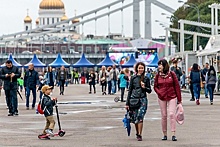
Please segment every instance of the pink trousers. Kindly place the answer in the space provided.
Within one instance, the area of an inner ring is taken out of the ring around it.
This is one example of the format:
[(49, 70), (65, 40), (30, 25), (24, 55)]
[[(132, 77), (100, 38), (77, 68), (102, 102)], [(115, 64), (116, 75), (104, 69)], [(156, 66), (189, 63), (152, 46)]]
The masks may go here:
[(163, 101), (159, 99), (158, 98), (158, 102), (160, 106), (161, 113), (162, 119), (161, 118), (162, 130), (163, 132), (167, 132), (167, 109), (168, 111), (168, 112), (170, 120), (171, 132), (175, 132), (176, 130), (176, 121), (175, 117), (176, 107), (176, 99), (172, 99), (169, 101)]

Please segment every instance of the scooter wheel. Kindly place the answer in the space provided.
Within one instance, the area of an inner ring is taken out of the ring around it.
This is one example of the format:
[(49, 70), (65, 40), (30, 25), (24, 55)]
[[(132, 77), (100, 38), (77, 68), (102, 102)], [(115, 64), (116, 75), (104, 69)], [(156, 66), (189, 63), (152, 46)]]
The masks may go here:
[(65, 135), (65, 131), (61, 131), (57, 134), (61, 137), (63, 137)]
[(119, 100), (119, 97), (115, 97), (114, 100), (116, 102), (120, 101)]

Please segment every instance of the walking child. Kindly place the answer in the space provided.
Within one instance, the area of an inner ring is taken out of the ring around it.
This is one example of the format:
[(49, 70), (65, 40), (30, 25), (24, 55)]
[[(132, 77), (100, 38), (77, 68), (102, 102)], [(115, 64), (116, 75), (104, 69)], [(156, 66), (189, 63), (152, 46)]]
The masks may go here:
[[(44, 85), (41, 90), (43, 93), (44, 94), (42, 98), (42, 103), (41, 107), (44, 111), (44, 115), (46, 120), (46, 124), (45, 129), (44, 129), (42, 134), (40, 135), (44, 135), (48, 134), (53, 137), (54, 136), (53, 129), (54, 131), (55, 122), (53, 116), (53, 106), (55, 106), (57, 99), (58, 98), (52, 98), (50, 97), (50, 93), (51, 93), (53, 88), (52, 86)], [(49, 135), (47, 138), (49, 139)]]

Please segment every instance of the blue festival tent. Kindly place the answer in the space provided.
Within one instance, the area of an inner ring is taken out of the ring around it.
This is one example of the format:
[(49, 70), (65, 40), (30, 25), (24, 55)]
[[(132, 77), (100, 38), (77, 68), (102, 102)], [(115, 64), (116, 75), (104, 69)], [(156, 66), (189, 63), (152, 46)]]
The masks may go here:
[[(12, 56), (12, 54), (10, 54), (8, 60), (11, 60), (13, 65), (17, 67), (22, 67), (22, 65), (15, 60)], [(6, 66), (5, 65), (5, 63), (0, 66), (2, 67)]]
[(57, 57), (53, 62), (49, 64), (49, 66), (54, 67), (62, 67), (60, 66), (68, 67), (71, 65), (69, 64), (65, 61), (63, 60), (60, 54), (60, 52)]
[(133, 54), (131, 54), (130, 58), (126, 63), (121, 66), (124, 67), (132, 67), (137, 63), (136, 59), (135, 59)]
[(80, 67), (93, 67), (96, 65), (87, 60), (84, 53), (83, 53), (81, 58), (74, 64), (73, 63), (73, 67), (77, 67), (75, 68)]
[(157, 68), (158, 67), (158, 63), (159, 59), (158, 55), (156, 54), (154, 58), (151, 63), (146, 66), (151, 67), (156, 67)]
[(109, 54), (106, 54), (105, 60), (104, 58), (99, 64), (97, 64), (98, 67), (103, 66), (108, 66), (106, 67), (116, 65), (118, 65), (112, 61), (109, 56)]
[(24, 66), (24, 67), (28, 67), (30, 63), (33, 63), (34, 65), (34, 67), (46, 67), (46, 64), (43, 63), (38, 59), (36, 54), (35, 53), (31, 61), (25, 65)]

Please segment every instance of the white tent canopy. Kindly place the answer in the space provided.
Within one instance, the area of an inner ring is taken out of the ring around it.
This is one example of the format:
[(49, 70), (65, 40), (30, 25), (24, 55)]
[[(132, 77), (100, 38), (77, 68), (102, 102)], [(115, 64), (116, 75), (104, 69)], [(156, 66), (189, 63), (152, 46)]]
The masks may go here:
[(204, 50), (200, 51), (198, 51), (196, 56), (203, 56), (212, 55), (217, 53), (220, 52), (220, 35), (216, 35), (211, 37), (210, 38)]

